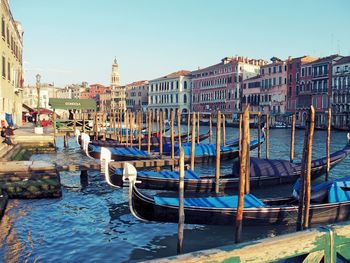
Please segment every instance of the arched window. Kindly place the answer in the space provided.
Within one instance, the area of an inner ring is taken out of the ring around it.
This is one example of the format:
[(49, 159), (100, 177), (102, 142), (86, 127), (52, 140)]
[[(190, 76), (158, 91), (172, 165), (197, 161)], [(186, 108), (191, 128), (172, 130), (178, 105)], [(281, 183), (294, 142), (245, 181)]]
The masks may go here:
[(184, 81), (184, 89), (187, 89), (187, 81)]

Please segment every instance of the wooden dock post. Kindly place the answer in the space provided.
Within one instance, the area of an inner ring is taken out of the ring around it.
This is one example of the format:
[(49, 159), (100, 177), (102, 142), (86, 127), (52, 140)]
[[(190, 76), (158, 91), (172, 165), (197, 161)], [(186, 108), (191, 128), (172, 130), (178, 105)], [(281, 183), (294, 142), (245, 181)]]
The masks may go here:
[(213, 135), (212, 130), (212, 116), (210, 113), (209, 120), (209, 143), (212, 144), (212, 138), (213, 140), (212, 135)]
[(310, 106), (309, 114), (307, 122), (307, 126), (305, 132), (303, 153), (302, 162), (302, 167), (301, 188), (299, 194), (299, 202), (297, 224), (297, 231), (299, 231), (309, 227), (309, 214), (311, 194), (311, 172), (312, 152), (312, 148), (314, 128), (315, 111), (313, 106)]
[(223, 144), (225, 147), (226, 143), (226, 118), (224, 113), (222, 117), (223, 118), (222, 120), (223, 136)]
[(82, 111), (82, 123), (83, 121), (82, 130), (84, 134), (85, 132), (86, 128), (85, 124), (86, 126), (85, 121), (85, 112)]
[(190, 130), (190, 121), (191, 115), (190, 117), (190, 112), (188, 112), (187, 127), (187, 142), (189, 142)]
[(266, 150), (266, 159), (269, 159), (269, 123), (270, 121), (269, 114), (266, 114), (266, 136), (265, 140)]
[(243, 115), (241, 114), (239, 114), (239, 157), (241, 156), (242, 148), (243, 133), (242, 128), (243, 130), (242, 124), (243, 126)]
[(81, 187), (84, 188), (88, 186), (88, 171), (86, 170), (81, 170), (80, 179)]
[(248, 146), (249, 146), (248, 142), (249, 138), (248, 139), (249, 119), (249, 106), (247, 105), (243, 114), (244, 115), (239, 118), (242, 119), (242, 126), (243, 132), (242, 130), (243, 137), (241, 137), (241, 144), (240, 167), (240, 172), (239, 189), (237, 209), (235, 227), (235, 242), (237, 243), (241, 242), (242, 237), (242, 224), (243, 218), (244, 200), (246, 180), (247, 166), (247, 152), (249, 151)]
[[(247, 137), (246, 145), (247, 143), (247, 150), (246, 159), (244, 159), (242, 160), (246, 162), (245, 185), (245, 193), (248, 194), (250, 193), (250, 124), (248, 119), (248, 124), (246, 130), (245, 129), (246, 134), (243, 135)], [(247, 104), (246, 108), (248, 108), (248, 114), (250, 120), (250, 114), (249, 116), (250, 108), (250, 104)]]
[(57, 130), (56, 132), (57, 127), (56, 120), (57, 116), (56, 115), (55, 109), (53, 109), (53, 122), (54, 138), (54, 144), (56, 148), (56, 136)]
[(103, 133), (103, 140), (105, 141), (107, 137), (107, 112), (103, 112), (102, 115), (102, 127), (104, 126), (105, 129)]
[(331, 107), (329, 107), (328, 110), (328, 119), (327, 136), (326, 152), (327, 160), (327, 168), (326, 173), (325, 180), (328, 181), (330, 169), (330, 146), (331, 128), (331, 119), (332, 115), (331, 111)]
[(191, 145), (191, 170), (195, 171), (194, 170), (195, 152), (195, 141), (196, 125), (196, 116), (195, 112), (193, 112), (192, 117), (192, 128)]
[(147, 144), (147, 148), (148, 154), (150, 154), (150, 150), (151, 136), (151, 127), (152, 115), (152, 111), (149, 111), (148, 114), (148, 131)]
[(197, 142), (199, 145), (200, 141), (200, 112), (198, 112), (197, 115), (198, 116), (197, 123)]
[(178, 233), (177, 250), (177, 254), (182, 254), (183, 252), (183, 244), (184, 224), (185, 220), (184, 207), (184, 173), (185, 175), (184, 166), (184, 152), (183, 148), (180, 148), (180, 161), (179, 166), (180, 164), (179, 179), (179, 199), (178, 226)]
[(292, 120), (291, 135), (290, 152), (290, 162), (293, 163), (294, 159), (294, 155), (295, 149), (294, 151), (295, 137), (295, 130), (296, 120), (296, 116), (294, 113), (292, 116)]
[(163, 154), (163, 111), (162, 111), (160, 112), (159, 113), (159, 146), (160, 156), (164, 155)]
[(261, 156), (261, 112), (259, 112), (258, 115), (258, 157), (260, 160)]
[(97, 113), (95, 110), (94, 117), (94, 126), (93, 124), (94, 130), (94, 139), (97, 140), (98, 138), (98, 126), (97, 119), (98, 121), (97, 117)]
[(64, 134), (64, 148), (68, 148), (68, 135), (66, 131)]
[(309, 227), (309, 223), (310, 219), (309, 215), (310, 211), (311, 191), (311, 171), (312, 153), (313, 137), (314, 131), (315, 111), (313, 106), (311, 106), (310, 113), (310, 126), (309, 130), (307, 156), (307, 166), (305, 182), (306, 187), (305, 192), (305, 204), (304, 223), (303, 227), (304, 229)]
[(220, 159), (221, 141), (221, 113), (219, 110), (217, 113), (216, 136), (216, 158), (215, 177), (215, 192), (218, 193), (219, 193), (220, 189)]
[(181, 117), (180, 110), (177, 110), (177, 119), (178, 135), (178, 143), (180, 149), (181, 146)]
[(142, 136), (142, 125), (143, 127), (142, 118), (142, 112), (138, 112), (139, 117), (138, 122), (138, 146), (139, 150), (141, 150)]
[(171, 114), (171, 133), (170, 131), (171, 135), (171, 158), (174, 159), (175, 155), (175, 149), (174, 145), (175, 147), (174, 132), (174, 112), (172, 109)]

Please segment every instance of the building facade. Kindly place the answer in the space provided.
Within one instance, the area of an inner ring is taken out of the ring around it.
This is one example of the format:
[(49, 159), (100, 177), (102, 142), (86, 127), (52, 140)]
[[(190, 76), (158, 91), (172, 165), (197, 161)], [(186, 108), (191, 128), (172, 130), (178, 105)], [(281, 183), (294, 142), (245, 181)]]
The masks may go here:
[(148, 90), (149, 84), (148, 86), (148, 81), (137, 81), (126, 85), (126, 106), (128, 110), (135, 111), (145, 111), (146, 108), (147, 110), (148, 100)]
[(334, 127), (339, 129), (346, 130), (350, 130), (350, 56), (342, 58), (333, 64), (332, 73), (333, 78), (332, 85), (332, 123)]
[(332, 76), (333, 64), (342, 57), (338, 55), (332, 55), (327, 57), (321, 58), (305, 64), (301, 66), (301, 69), (296, 76), (297, 80), (296, 93), (296, 97), (297, 105), (296, 110), (299, 116), (298, 119), (300, 123), (305, 124), (307, 116), (308, 109), (312, 104), (315, 109), (315, 128), (325, 128), (327, 124), (327, 119), (326, 112), (331, 105), (332, 87)]
[(250, 59), (243, 57), (235, 57), (231, 58), (225, 57), (220, 63), (201, 69), (192, 72), (192, 107), (194, 111), (211, 111), (215, 110), (228, 111), (237, 111), (241, 109), (241, 98), (243, 94), (243, 90), (242, 89), (244, 80), (255, 76), (259, 74), (260, 65), (261, 66), (267, 63), (262, 60)]
[(171, 111), (175, 111), (179, 110), (181, 114), (182, 113), (189, 113), (191, 106), (191, 72), (186, 70), (181, 70), (153, 80), (149, 80), (148, 101), (148, 105), (147, 109), (152, 111), (155, 113), (159, 112), (163, 112), (166, 119), (169, 119)]
[[(317, 60), (317, 58), (308, 56), (301, 56), (303, 57), (292, 58), (288, 58), (287, 63), (287, 70), (288, 68), (287, 75), (287, 112), (292, 113), (296, 113), (296, 119), (298, 124), (305, 124), (305, 115), (301, 114), (300, 111), (304, 110), (310, 107), (311, 103), (311, 100), (306, 90), (304, 93), (300, 93), (299, 85), (300, 86), (301, 67), (313, 61)], [(304, 77), (304, 82), (307, 83), (306, 76)]]
[(287, 82), (287, 63), (275, 57), (271, 58), (272, 63), (261, 66), (260, 71), (261, 90), (260, 99), (260, 111), (265, 114), (269, 114), (278, 115), (284, 114), (286, 111)]
[(7, 114), (12, 117), (14, 124), (18, 125), (22, 125), (22, 110), (23, 72), (22, 54), (23, 46), (23, 31), (20, 23), (14, 20), (7, 0), (0, 1), (1, 33), (0, 47), (1, 53), (1, 67), (0, 90), (0, 118), (4, 118)]
[(251, 78), (249, 78), (243, 81), (243, 85), (242, 104), (242, 108), (245, 108), (246, 104), (250, 104), (250, 110), (253, 111), (260, 111), (260, 107), (261, 79), (260, 75)]
[[(43, 83), (41, 84), (40, 85), (40, 108), (51, 109), (51, 106), (49, 106), (49, 98), (58, 98), (58, 93), (61, 89), (57, 87), (56, 87), (52, 84)], [(29, 85), (23, 88), (23, 104), (35, 110), (37, 109), (38, 103), (38, 98), (37, 87), (35, 86), (29, 86)]]

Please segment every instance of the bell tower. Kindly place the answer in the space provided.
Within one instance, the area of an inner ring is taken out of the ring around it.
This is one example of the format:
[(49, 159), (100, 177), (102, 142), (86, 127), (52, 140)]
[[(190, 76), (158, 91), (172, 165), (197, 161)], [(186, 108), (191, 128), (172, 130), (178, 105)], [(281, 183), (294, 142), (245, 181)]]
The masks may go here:
[(114, 63), (112, 65), (111, 84), (111, 88), (113, 89), (120, 86), (119, 72), (119, 68), (116, 57), (114, 60)]

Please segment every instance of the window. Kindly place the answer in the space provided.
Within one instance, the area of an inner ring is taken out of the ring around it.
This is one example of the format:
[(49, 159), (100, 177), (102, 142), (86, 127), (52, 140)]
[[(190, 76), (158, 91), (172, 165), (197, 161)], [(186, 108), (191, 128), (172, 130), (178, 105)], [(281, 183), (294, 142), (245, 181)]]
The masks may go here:
[(279, 85), (282, 85), (282, 77), (279, 77)]
[(187, 89), (187, 81), (184, 81), (184, 89)]
[(4, 40), (5, 38), (5, 20), (3, 16), (2, 18), (2, 36)]
[(5, 78), (6, 78), (6, 60), (4, 56), (2, 58), (2, 77)]
[(303, 78), (305, 75), (305, 68), (302, 68), (302, 71), (301, 74)]
[(179, 83), (180, 82), (176, 81), (176, 89), (179, 89)]
[[(178, 103), (178, 94), (176, 94), (176, 103)], [(178, 83), (178, 82), (177, 81), (177, 83)]]
[(187, 103), (187, 95), (185, 93), (183, 97), (183, 102), (186, 103)]

